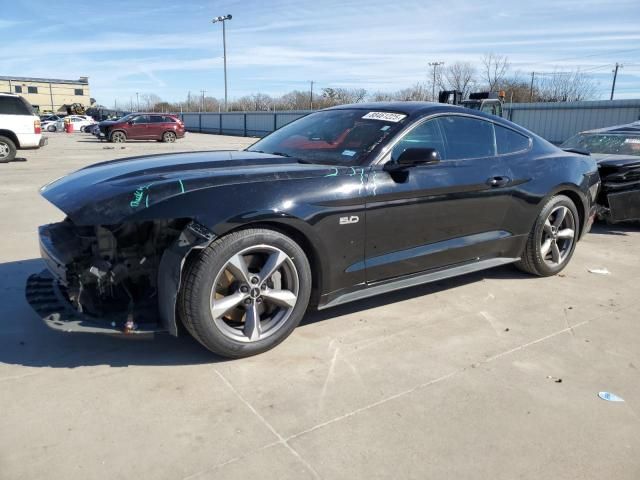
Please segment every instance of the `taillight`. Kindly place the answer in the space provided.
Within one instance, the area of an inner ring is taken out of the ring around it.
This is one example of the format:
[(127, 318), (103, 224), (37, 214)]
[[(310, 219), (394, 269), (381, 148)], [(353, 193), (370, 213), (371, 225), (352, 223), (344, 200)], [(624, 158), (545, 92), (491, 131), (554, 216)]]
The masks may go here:
[(39, 119), (35, 119), (37, 120), (34, 120), (34, 133), (36, 134), (40, 134), (41, 132), (41, 123)]

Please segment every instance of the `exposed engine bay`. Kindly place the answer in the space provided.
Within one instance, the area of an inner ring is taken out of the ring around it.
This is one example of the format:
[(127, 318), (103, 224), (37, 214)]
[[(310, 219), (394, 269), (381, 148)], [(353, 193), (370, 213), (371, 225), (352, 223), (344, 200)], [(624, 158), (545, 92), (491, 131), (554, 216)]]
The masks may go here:
[(78, 313), (107, 321), (125, 321), (129, 329), (134, 329), (140, 323), (157, 322), (158, 271), (163, 252), (174, 242), (189, 220), (165, 220), (137, 223), (123, 223), (118, 225), (76, 226), (70, 219), (41, 227), (40, 234), (42, 255), (48, 264), (49, 270), (54, 273), (67, 300)]

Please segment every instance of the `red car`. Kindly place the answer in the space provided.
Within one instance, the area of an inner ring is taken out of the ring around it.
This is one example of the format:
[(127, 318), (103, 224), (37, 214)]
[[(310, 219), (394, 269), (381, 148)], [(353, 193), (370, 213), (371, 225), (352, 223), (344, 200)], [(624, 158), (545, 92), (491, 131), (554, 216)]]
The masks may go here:
[(153, 113), (133, 113), (116, 120), (100, 122), (97, 129), (94, 130), (95, 135), (101, 138), (105, 138), (111, 142), (120, 143), (125, 142), (130, 139), (137, 140), (153, 140), (167, 142), (175, 142), (176, 139), (184, 137), (185, 133), (185, 128), (183, 123), (176, 115)]

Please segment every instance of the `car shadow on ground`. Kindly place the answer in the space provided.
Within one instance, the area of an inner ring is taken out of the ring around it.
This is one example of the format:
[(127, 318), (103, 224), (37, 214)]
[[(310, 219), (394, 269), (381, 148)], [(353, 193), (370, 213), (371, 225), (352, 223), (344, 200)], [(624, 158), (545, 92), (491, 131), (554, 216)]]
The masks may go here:
[(613, 224), (609, 224), (602, 222), (598, 222), (593, 225), (590, 234), (602, 235), (606, 235), (625, 236), (630, 232), (636, 232), (640, 230), (640, 222), (628, 222)]
[(17, 157), (13, 159), (12, 160), (0, 162), (0, 164), (14, 163), (27, 162), (27, 158), (23, 157)]
[[(209, 352), (190, 336), (186, 332), (177, 338), (166, 334), (158, 334), (154, 336), (113, 336), (90, 334), (57, 332), (49, 329), (27, 303), (24, 293), (24, 287), (28, 276), (43, 270), (44, 264), (40, 258), (0, 264), (0, 287), (5, 301), (0, 304), (0, 363), (33, 367), (69, 368), (85, 366), (108, 365), (112, 367), (124, 367), (132, 365), (154, 366), (207, 364), (228, 361)], [(301, 327), (306, 328), (320, 321), (371, 309), (452, 288), (487, 278), (500, 279), (531, 278), (510, 266), (506, 266), (398, 291), (321, 311), (310, 310), (301, 323)]]

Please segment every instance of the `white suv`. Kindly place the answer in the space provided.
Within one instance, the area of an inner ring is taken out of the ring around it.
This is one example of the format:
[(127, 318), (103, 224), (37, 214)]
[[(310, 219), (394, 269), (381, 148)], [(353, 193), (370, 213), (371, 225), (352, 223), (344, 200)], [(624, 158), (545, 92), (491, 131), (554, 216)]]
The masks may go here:
[(0, 93), (0, 162), (7, 162), (13, 160), (18, 149), (38, 148), (46, 144), (46, 138), (42, 137), (40, 119), (34, 114), (32, 106), (24, 99), (18, 95), (6, 93)]

